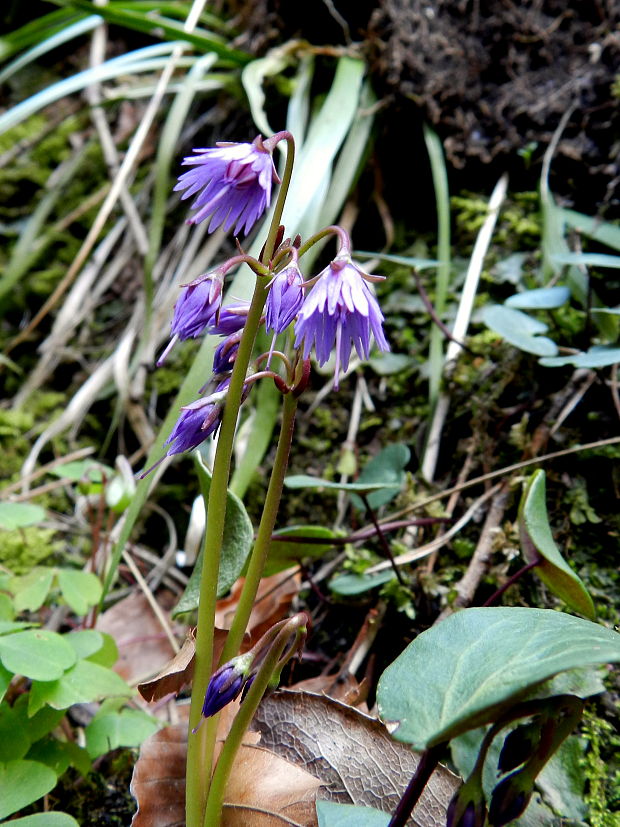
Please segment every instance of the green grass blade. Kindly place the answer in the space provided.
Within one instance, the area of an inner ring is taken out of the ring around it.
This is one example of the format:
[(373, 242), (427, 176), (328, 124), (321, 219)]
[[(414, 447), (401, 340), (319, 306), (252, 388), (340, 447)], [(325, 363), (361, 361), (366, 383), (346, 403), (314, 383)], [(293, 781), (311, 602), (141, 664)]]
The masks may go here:
[[(20, 123), (43, 108), (66, 96), (81, 90), (89, 85), (111, 79), (121, 74), (154, 71), (166, 65), (168, 59), (153, 57), (157, 54), (168, 54), (175, 49), (178, 43), (165, 43), (137, 50), (81, 72), (58, 82), (12, 107), (0, 117), (0, 133), (4, 132)], [(179, 61), (179, 65), (192, 65), (196, 58), (187, 58)]]
[[(437, 255), (439, 262), (435, 285), (434, 307), (440, 319), (445, 309), (451, 269), (450, 208), (447, 173), (441, 141), (433, 130), (425, 126), (424, 137), (430, 162), (434, 187), (438, 220), (438, 251)], [(432, 410), (438, 399), (443, 369), (443, 334), (437, 326), (433, 325), (430, 336), (429, 371), (429, 401)]]
[(10, 33), (0, 37), (0, 61), (6, 60), (18, 52), (42, 41), (65, 29), (69, 25), (83, 17), (83, 13), (67, 8), (58, 9), (31, 22)]
[(30, 49), (3, 69), (0, 73), (0, 83), (4, 83), (14, 74), (43, 55), (66, 42), (92, 30), (102, 22), (102, 18), (97, 15), (92, 15), (69, 26), (64, 26), (56, 33)]
[(118, 25), (156, 37), (171, 40), (186, 42), (202, 52), (214, 52), (221, 58), (229, 61), (238, 66), (246, 65), (252, 58), (246, 53), (229, 47), (223, 38), (205, 29), (196, 28), (191, 32), (186, 31), (183, 23), (156, 13), (149, 13), (147, 17), (142, 13), (111, 6), (99, 6), (84, 0), (72, 0), (72, 5), (87, 12), (99, 14), (110, 23)]

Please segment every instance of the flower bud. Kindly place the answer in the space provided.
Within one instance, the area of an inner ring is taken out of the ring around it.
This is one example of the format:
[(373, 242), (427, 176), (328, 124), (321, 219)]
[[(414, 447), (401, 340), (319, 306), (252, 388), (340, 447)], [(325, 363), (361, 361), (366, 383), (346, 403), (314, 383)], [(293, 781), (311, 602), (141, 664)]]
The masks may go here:
[(503, 774), (511, 771), (527, 761), (535, 754), (540, 744), (541, 732), (541, 721), (537, 719), (529, 723), (519, 725), (506, 736), (498, 760), (498, 771)]
[(484, 827), (486, 816), (486, 805), (479, 777), (475, 776), (468, 779), (466, 783), (461, 786), (451, 800), (447, 810), (446, 827)]
[(529, 772), (518, 770), (498, 783), (492, 793), (489, 811), (489, 824), (493, 827), (500, 827), (517, 819), (525, 810), (530, 800), (533, 790), (534, 781)]
[(247, 680), (254, 657), (249, 652), (235, 658), (221, 666), (212, 676), (208, 685), (202, 710), (202, 716), (206, 718), (214, 715), (230, 702), (236, 699), (241, 692)]

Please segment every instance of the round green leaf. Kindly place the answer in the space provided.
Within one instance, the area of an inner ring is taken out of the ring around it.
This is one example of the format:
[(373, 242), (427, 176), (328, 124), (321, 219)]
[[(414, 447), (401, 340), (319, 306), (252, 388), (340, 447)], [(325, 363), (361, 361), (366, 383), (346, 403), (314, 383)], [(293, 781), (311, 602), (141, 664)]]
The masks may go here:
[(23, 576), (14, 578), (11, 582), (11, 588), (14, 594), (14, 607), (17, 612), (38, 610), (42, 605), (50, 590), (55, 573), (54, 568), (46, 567), (36, 567)]
[(71, 815), (61, 812), (49, 812), (47, 813), (39, 813), (30, 815), (11, 821), (11, 827), (79, 827), (78, 823)]
[(122, 696), (126, 697), (132, 695), (133, 691), (119, 675), (109, 669), (87, 660), (80, 660), (59, 679), (52, 681), (39, 681), (33, 682), (30, 694), (29, 713), (33, 714), (47, 704), (55, 709), (65, 709), (77, 703), (85, 703), (98, 700), (110, 696)]
[(385, 671), (380, 679), (377, 695), (380, 716), (385, 722), (398, 722), (394, 737), (423, 750), (491, 721), (503, 710), (536, 684), (566, 670), (620, 661), (620, 634), (587, 620), (551, 610), (520, 608), (489, 608), (464, 609), (419, 635)]
[(45, 510), (40, 506), (28, 503), (0, 502), (0, 529), (11, 530), (36, 524), (42, 522), (45, 518)]
[(325, 800), (316, 802), (316, 809), (318, 821), (318, 827), (386, 827), (390, 822), (391, 817), (389, 813), (385, 813), (374, 808), (342, 804)]
[(64, 637), (75, 650), (77, 657), (81, 659), (88, 658), (99, 651), (104, 646), (104, 637), (102, 633), (93, 629), (85, 629), (71, 632)]
[(5, 762), (0, 762), (0, 818), (4, 818), (32, 803), (52, 790), (57, 783), (57, 775), (48, 767), (35, 761), (25, 760), (12, 760)]
[(555, 544), (549, 524), (546, 505), (545, 472), (539, 469), (530, 478), (525, 487), (519, 508), (519, 528), (522, 551), (527, 562), (533, 562), (539, 554), (543, 559), (542, 563), (536, 566), (534, 570), (549, 589), (575, 611), (591, 619), (595, 618), (595, 610), (593, 602), (583, 582), (562, 557)]
[(102, 638), (102, 644), (100, 648), (92, 654), (88, 655), (87, 658), (89, 661), (105, 667), (112, 667), (118, 659), (119, 655), (117, 644), (112, 636), (106, 633), (99, 632)]
[(158, 721), (142, 711), (125, 709), (120, 712), (98, 715), (93, 720), (86, 728), (86, 747), (91, 758), (96, 758), (118, 747), (129, 747), (138, 746), (148, 737), (160, 728)]
[(98, 604), (102, 591), (102, 587), (98, 577), (93, 572), (86, 572), (75, 569), (59, 569), (57, 573), (58, 581), (64, 599), (77, 615), (85, 615), (90, 607)]
[(51, 681), (58, 678), (76, 662), (76, 655), (74, 649), (60, 634), (44, 629), (33, 629), (0, 636), (0, 659), (5, 667), (13, 672), (34, 680)]

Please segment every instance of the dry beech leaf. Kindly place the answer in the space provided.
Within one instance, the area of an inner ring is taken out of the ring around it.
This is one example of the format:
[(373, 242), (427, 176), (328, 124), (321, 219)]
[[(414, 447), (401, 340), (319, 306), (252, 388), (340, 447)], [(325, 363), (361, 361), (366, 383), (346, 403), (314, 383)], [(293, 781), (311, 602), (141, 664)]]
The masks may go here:
[(356, 707), (364, 712), (368, 712), (365, 702), (368, 692), (368, 687), (366, 677), (359, 683), (353, 674), (346, 672), (342, 674), (321, 675), (294, 683), (289, 689), (296, 691), (300, 691), (318, 694), (323, 694), (350, 706)]
[[(317, 797), (342, 803), (371, 806), (389, 812), (393, 812), (418, 764), (420, 757), (404, 744), (392, 740), (381, 722), (339, 702), (321, 695), (284, 690), (268, 697), (262, 702), (251, 725), (261, 733), (261, 746), (306, 769), (324, 783)], [(461, 780), (441, 765), (433, 774), (420, 799), (409, 823), (418, 827), (438, 827), (445, 825), (447, 806)]]
[[(256, 746), (260, 736), (258, 732), (248, 732), (240, 749), (226, 791), (222, 824), (226, 827), (281, 827), (289, 822), (307, 827), (316, 827), (315, 803), (316, 793), (321, 783), (315, 776), (270, 751)], [(138, 804), (138, 810), (132, 821), (132, 827), (173, 827), (184, 824), (185, 800), (185, 766), (187, 751), (187, 721), (158, 731), (143, 743), (135, 766), (130, 789)], [(240, 703), (232, 703), (222, 711), (218, 727), (218, 746), (220, 748)]]
[(226, 790), (223, 821), (223, 827), (281, 827), (289, 819), (296, 824), (312, 827), (317, 823), (315, 807), (316, 793), (321, 784), (320, 780), (302, 768), (261, 747), (244, 744), (240, 749)]
[[(193, 677), (195, 650), (195, 630), (189, 630), (181, 649), (163, 668), (154, 678), (138, 685), (138, 690), (145, 701), (153, 702), (173, 693), (178, 694), (185, 684), (190, 683)], [(228, 633), (216, 627), (214, 636), (213, 663), (213, 672), (217, 668), (217, 664), (221, 655)]]
[(114, 668), (128, 683), (132, 684), (149, 676), (161, 669), (175, 654), (169, 641), (142, 592), (136, 592), (120, 601), (101, 615), (95, 625), (98, 630), (109, 634), (115, 639), (119, 652), (119, 658)]
[(180, 827), (185, 824), (185, 768), (187, 752), (187, 722), (164, 727), (145, 740), (141, 746), (138, 760), (135, 765), (129, 790), (138, 803), (138, 810), (132, 820), (132, 827)]
[[(290, 606), (293, 599), (298, 593), (301, 580), (301, 575), (294, 569), (289, 569), (261, 580), (254, 606), (248, 624), (250, 635), (245, 640), (241, 650), (246, 651), (275, 623), (288, 615)], [(239, 578), (233, 587), (229, 596), (218, 601), (215, 619), (216, 626), (223, 629), (229, 629), (233, 619), (244, 582), (244, 578)]]
[(156, 701), (172, 693), (176, 694), (187, 684), (191, 682), (193, 676), (195, 647), (195, 638), (194, 631), (190, 629), (180, 650), (153, 679), (138, 685), (138, 690), (143, 698), (148, 702)]

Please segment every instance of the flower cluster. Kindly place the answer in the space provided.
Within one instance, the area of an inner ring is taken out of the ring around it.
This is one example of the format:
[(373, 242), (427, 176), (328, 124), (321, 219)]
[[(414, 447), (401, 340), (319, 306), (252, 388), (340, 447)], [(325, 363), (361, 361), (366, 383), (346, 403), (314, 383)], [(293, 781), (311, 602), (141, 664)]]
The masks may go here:
[[(324, 365), (334, 355), (334, 388), (338, 389), (341, 374), (347, 371), (353, 349), (360, 359), (368, 359), (373, 339), (379, 350), (388, 352), (389, 346), (383, 331), (384, 318), (371, 286), (379, 277), (367, 275), (352, 261), (348, 236), (340, 227), (329, 227), (309, 244), (332, 232), (340, 240), (337, 255), (329, 265), (315, 277), (305, 280), (297, 261), (303, 253), (300, 240), (280, 242), (272, 262), (266, 265), (244, 254), (234, 257), (215, 270), (184, 286), (175, 307), (171, 327), (171, 341), (158, 361), (161, 365), (176, 341), (196, 337), (205, 332), (225, 337), (215, 350), (213, 364), (214, 393), (185, 407), (167, 442), (169, 455), (192, 449), (217, 430), (220, 423), (226, 392), (242, 338), (249, 307), (248, 303), (239, 301), (222, 307), (221, 303), (225, 273), (243, 260), (252, 267), (259, 278), (269, 278), (263, 321), (266, 331), (273, 331), (273, 340), (267, 362), (267, 376), (277, 336), (294, 324), (295, 359), (307, 359), (313, 352), (319, 365)], [(175, 189), (183, 192), (182, 198), (196, 197), (192, 205), (197, 211), (189, 223), (198, 223), (209, 218), (209, 231), (220, 227), (248, 233), (270, 203), (273, 183), (278, 181), (271, 154), (281, 137), (281, 133), (266, 140), (259, 137), (252, 143), (218, 144), (216, 148), (195, 150), (195, 154), (183, 161), (193, 169), (181, 175)], [(278, 376), (274, 377), (284, 389), (288, 387)], [(245, 395), (252, 380), (251, 376), (245, 387)], [(290, 368), (291, 362), (279, 354)]]

